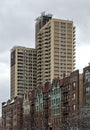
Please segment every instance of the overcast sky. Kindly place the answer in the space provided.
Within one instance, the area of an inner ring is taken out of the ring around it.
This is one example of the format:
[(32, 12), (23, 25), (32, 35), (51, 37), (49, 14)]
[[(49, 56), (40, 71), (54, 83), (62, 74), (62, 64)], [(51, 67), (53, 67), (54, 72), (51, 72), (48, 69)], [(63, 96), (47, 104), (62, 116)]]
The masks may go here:
[[(79, 69), (82, 73), (82, 69), (86, 66), (87, 66), (90, 61), (90, 0), (0, 0), (0, 103), (9, 99), (10, 91), (10, 49), (14, 46), (18, 45), (28, 47), (34, 47), (35, 43), (35, 36), (34, 38), (35, 29), (34, 24), (35, 26), (35, 20), (39, 15), (40, 17), (40, 13), (44, 11), (48, 14), (49, 13), (53, 14), (53, 18), (57, 18), (69, 20), (73, 20), (74, 24), (76, 27), (76, 69)], [(1, 104), (0, 106), (0, 116), (1, 114)]]

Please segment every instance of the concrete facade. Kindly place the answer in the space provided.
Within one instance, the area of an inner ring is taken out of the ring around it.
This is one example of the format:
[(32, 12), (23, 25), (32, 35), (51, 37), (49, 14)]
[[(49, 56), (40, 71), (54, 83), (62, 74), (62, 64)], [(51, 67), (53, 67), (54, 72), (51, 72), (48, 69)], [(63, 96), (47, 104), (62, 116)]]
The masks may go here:
[[(75, 28), (73, 24), (73, 21), (66, 20), (56, 19), (53, 18), (48, 15), (41, 15), (41, 16), (36, 22), (36, 29), (40, 20), (44, 20), (45, 25), (44, 23), (43, 26), (40, 27), (36, 33), (36, 40), (37, 58), (37, 84), (42, 84), (42, 85), (46, 82), (52, 82), (54, 78), (58, 78), (56, 77), (62, 78), (64, 74), (65, 75), (68, 75), (73, 71), (75, 70), (75, 34)], [(43, 18), (46, 17), (48, 18), (46, 19)], [(45, 21), (46, 20), (46, 23)]]
[(23, 95), (24, 93), (32, 90), (34, 86), (35, 88), (36, 84), (36, 80), (37, 81), (36, 77), (37, 71), (37, 63), (36, 50), (32, 48), (28, 48), (19, 46), (17, 46), (11, 49), (11, 87), (10, 91), (11, 89), (10, 95), (11, 93), (11, 98), (13, 98), (18, 95), (19, 97), (19, 95)]

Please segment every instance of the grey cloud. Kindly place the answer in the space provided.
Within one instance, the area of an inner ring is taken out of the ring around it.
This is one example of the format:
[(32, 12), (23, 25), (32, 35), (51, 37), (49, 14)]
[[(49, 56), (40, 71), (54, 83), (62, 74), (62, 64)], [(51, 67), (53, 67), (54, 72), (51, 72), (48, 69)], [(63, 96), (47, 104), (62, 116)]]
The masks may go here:
[[(10, 61), (10, 57), (9, 53), (10, 55), (9, 51), (4, 51), (0, 53), (0, 61), (2, 61), (0, 64), (1, 65), (2, 64), (8, 64), (8, 66)], [(4, 66), (2, 66), (2, 67), (3, 67)], [(1, 67), (1, 66), (0, 66), (0, 67)]]
[(10, 98), (9, 95), (10, 94), (8, 86), (10, 84), (6, 84), (8, 83), (8, 80), (4, 79), (4, 82), (2, 84), (0, 83), (1, 86), (2, 85), (1, 87), (0, 85), (0, 116), (1, 118), (1, 106), (2, 102), (5, 102)]
[[(32, 20), (32, 18), (30, 16), (31, 13), (28, 13), (28, 11), (25, 11), (25, 8), (16, 7), (14, 8), (9, 8), (11, 7), (7, 8), (6, 6), (6, 12), (4, 9), (4, 15), (3, 13), (0, 21), (0, 28), (1, 26), (0, 33), (0, 40), (1, 46), (0, 50), (2, 51), (2, 49), (6, 49), (7, 47), (12, 46), (19, 43), (19, 44), (23, 44), (24, 42), (24, 45), (26, 41), (28, 43), (26, 43), (29, 47), (29, 45), (32, 41), (32, 43), (34, 42), (33, 38), (34, 40), (34, 20)], [(2, 45), (4, 44), (5, 46)], [(30, 44), (33, 45), (34, 45), (34, 44)]]
[(10, 83), (10, 78), (9, 71), (7, 71), (7, 69), (6, 71), (4, 67), (7, 67), (8, 69), (9, 70), (9, 67), (7, 65), (5, 66), (3, 64), (3, 68), (0, 63), (0, 117), (1, 115), (1, 106), (2, 102), (6, 102), (10, 97), (9, 94), (10, 96), (10, 87), (9, 89)]
[[(34, 25), (36, 17), (39, 16), (39, 13), (45, 10), (48, 13), (53, 13), (55, 17), (67, 19), (73, 19), (77, 27), (80, 28), (80, 39), (86, 40), (85, 37), (82, 32), (86, 32), (87, 29), (85, 28), (89, 28), (89, 22), (90, 20), (88, 16), (89, 14), (89, 9), (88, 5), (90, 5), (90, 2), (87, 0), (80, 1), (76, 0), (77, 1), (67, 0), (69, 1), (61, 0), (62, 1), (56, 0), (55, 1), (49, 0), (44, 1), (38, 0), (39, 1), (32, 0), (34, 1), (26, 0), (7, 0), (9, 1), (5, 0), (4, 2), (0, 1), (1, 8), (0, 9), (1, 18), (0, 21), (0, 43), (5, 45), (6, 46), (1, 45), (1, 49), (0, 50), (9, 48), (9, 46), (14, 46), (12, 45), (19, 44), (24, 45), (24, 44), (32, 46), (34, 45)], [(89, 35), (89, 32), (88, 33)]]

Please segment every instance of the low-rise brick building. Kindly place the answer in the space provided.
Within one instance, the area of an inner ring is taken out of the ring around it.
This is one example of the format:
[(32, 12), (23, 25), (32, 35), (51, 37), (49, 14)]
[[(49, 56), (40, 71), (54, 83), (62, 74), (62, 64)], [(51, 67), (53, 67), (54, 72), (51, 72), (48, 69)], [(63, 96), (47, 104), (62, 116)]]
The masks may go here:
[(22, 127), (22, 101), (23, 97), (16, 97), (12, 100), (8, 100), (7, 102), (2, 103), (2, 129), (5, 130), (20, 130)]
[[(71, 73), (70, 76), (66, 76), (61, 79), (58, 78), (54, 79), (52, 83), (46, 82), (43, 86), (39, 86), (35, 88), (30, 92), (25, 93), (23, 96), (24, 97), (17, 97), (4, 103), (2, 103), (2, 122), (3, 130), (61, 130), (76, 129), (79, 127), (80, 123), (79, 117), (81, 112), (79, 108), (84, 107), (86, 103), (87, 105), (87, 100), (89, 100), (89, 95), (88, 97), (89, 91), (89, 71), (90, 67), (86, 67), (88, 68), (84, 68), (83, 74), (79, 74), (79, 70), (77, 70)], [(77, 120), (75, 119), (76, 117), (77, 119)], [(88, 80), (88, 84), (87, 82)]]

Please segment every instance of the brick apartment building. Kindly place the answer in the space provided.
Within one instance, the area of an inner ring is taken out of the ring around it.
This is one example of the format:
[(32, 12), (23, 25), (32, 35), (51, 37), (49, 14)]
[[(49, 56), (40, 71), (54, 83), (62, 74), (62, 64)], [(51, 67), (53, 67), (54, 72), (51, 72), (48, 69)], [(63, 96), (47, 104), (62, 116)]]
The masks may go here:
[(83, 70), (83, 93), (84, 95), (83, 100), (84, 100), (83, 104), (80, 108), (80, 113), (78, 117), (79, 121), (79, 129), (82, 130), (87, 130), (85, 129), (89, 130), (90, 128), (90, 63), (89, 66), (85, 67)]
[(55, 130), (67, 130), (71, 128), (75, 128), (79, 126), (72, 121), (73, 119), (73, 117), (77, 115), (79, 111), (79, 107), (82, 103), (83, 91), (79, 89), (82, 88), (83, 90), (83, 78), (81, 78), (81, 75), (80, 75), (78, 70), (77, 70), (73, 72), (68, 76), (64, 77), (61, 79), (58, 78), (54, 79), (52, 83), (47, 82), (45, 85), (41, 86), (39, 86), (31, 91), (32, 92), (25, 93), (23, 97), (21, 96), (15, 98), (11, 100), (9, 100), (5, 103), (2, 103), (2, 117), (3, 121), (2, 126), (3, 124), (3, 130), (46, 130), (50, 129)]
[(3, 102), (2, 105), (2, 129), (5, 130), (21, 130), (22, 128), (22, 115), (23, 117), (22, 113), (23, 115), (22, 108), (22, 104), (23, 102), (22, 101), (23, 97), (18, 97), (20, 96), (16, 97), (12, 100), (8, 100), (7, 102)]
[(78, 70), (73, 72), (72, 72), (69, 77), (64, 77), (66, 78), (62, 79), (61, 89), (62, 95), (61, 99), (62, 103), (61, 110), (62, 108), (62, 126), (63, 128), (61, 129), (67, 130), (67, 128), (69, 129), (73, 127), (73, 128), (77, 126), (72, 122), (72, 117), (76, 115), (78, 111), (79, 105), (79, 72)]

